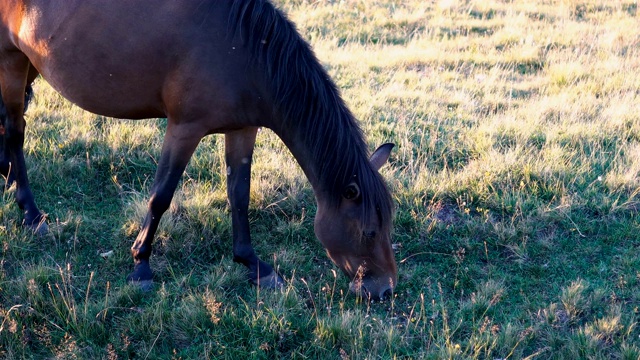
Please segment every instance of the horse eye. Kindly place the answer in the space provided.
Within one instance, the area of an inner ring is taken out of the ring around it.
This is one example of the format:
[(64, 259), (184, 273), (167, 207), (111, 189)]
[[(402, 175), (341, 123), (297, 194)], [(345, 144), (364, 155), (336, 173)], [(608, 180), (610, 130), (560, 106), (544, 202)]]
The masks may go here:
[(376, 232), (374, 231), (363, 231), (363, 234), (364, 238), (368, 239), (372, 239), (376, 236)]
[(343, 197), (348, 200), (353, 200), (357, 199), (360, 195), (360, 190), (357, 184), (353, 183), (352, 183), (347, 186), (343, 192)]

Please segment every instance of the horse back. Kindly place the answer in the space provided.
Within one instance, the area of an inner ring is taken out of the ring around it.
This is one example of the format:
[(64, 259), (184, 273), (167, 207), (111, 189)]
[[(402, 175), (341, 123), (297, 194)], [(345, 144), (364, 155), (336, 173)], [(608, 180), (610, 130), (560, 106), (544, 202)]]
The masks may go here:
[(65, 97), (86, 110), (103, 115), (124, 118), (141, 118), (166, 116), (178, 111), (185, 116), (203, 115), (205, 105), (226, 108), (243, 97), (251, 86), (246, 80), (247, 55), (229, 32), (229, 2), (212, 0), (202, 1), (149, 0), (132, 2), (104, 0), (44, 0), (18, 1), (0, 0), (3, 32), (13, 35), (2, 39), (2, 47), (19, 49), (46, 80)]

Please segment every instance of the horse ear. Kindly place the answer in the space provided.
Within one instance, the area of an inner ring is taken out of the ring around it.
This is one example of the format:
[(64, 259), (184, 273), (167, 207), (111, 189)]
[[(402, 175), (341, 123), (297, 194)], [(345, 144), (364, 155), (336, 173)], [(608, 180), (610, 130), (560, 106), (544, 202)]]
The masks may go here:
[(377, 171), (386, 163), (389, 158), (392, 149), (394, 148), (395, 144), (391, 143), (385, 143), (376, 149), (370, 158), (370, 162), (373, 168)]

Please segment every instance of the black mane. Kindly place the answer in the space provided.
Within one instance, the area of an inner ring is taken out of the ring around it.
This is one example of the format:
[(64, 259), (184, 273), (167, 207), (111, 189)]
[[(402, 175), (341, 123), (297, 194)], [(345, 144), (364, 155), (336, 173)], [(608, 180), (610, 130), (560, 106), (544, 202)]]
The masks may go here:
[(375, 208), (384, 223), (390, 223), (393, 207), (390, 194), (378, 172), (372, 168), (368, 158), (368, 149), (359, 126), (342, 99), (338, 89), (317, 59), (310, 47), (299, 35), (294, 24), (287, 19), (285, 15), (266, 0), (234, 0), (229, 21), (231, 34), (238, 36), (249, 50), (253, 64), (265, 71), (274, 104), (274, 110), (279, 116), (285, 128), (297, 131), (296, 137), (303, 140), (311, 151), (317, 165), (316, 176), (324, 189), (329, 190), (331, 205), (336, 207), (340, 204), (345, 187), (355, 181), (361, 189), (364, 213), (363, 221), (370, 219), (369, 211)]

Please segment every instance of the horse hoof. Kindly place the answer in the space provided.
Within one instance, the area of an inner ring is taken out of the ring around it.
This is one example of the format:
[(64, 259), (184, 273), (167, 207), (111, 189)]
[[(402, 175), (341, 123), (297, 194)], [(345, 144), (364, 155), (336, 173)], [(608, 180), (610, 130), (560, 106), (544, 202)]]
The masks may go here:
[(135, 286), (144, 292), (149, 292), (153, 289), (154, 285), (153, 280), (129, 280), (129, 283)]
[(281, 289), (285, 284), (283, 279), (274, 271), (269, 275), (253, 280), (254, 285), (258, 286), (259, 288), (266, 289)]
[(33, 224), (27, 226), (36, 236), (41, 237), (46, 236), (49, 232), (49, 227), (46, 221), (41, 221), (41, 222)]

